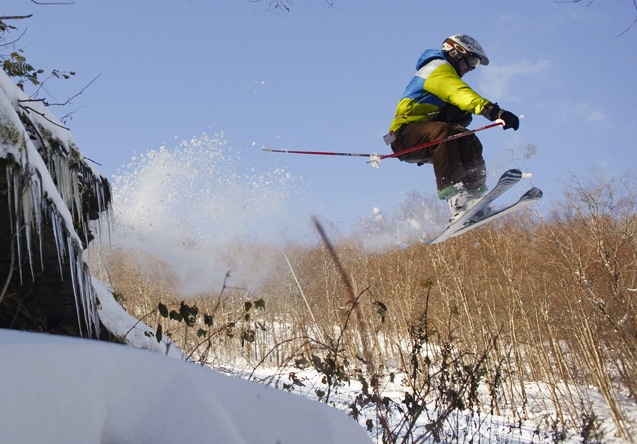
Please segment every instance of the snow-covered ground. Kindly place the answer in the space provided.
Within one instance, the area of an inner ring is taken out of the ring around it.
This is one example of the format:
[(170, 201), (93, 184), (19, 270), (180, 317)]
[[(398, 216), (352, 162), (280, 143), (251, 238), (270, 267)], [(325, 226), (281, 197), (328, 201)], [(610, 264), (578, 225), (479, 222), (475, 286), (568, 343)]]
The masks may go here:
[(370, 441), (364, 429), (336, 409), (256, 383), (223, 375), (208, 368), (166, 357), (160, 354), (111, 343), (34, 333), (0, 329), (0, 441), (7, 444), (30, 443), (241, 443), (288, 444), (303, 443), (365, 443)]
[[(183, 361), (183, 355), (167, 342), (158, 345), (154, 337), (143, 335), (150, 329), (125, 313), (105, 292), (109, 288), (96, 282), (100, 300), (109, 301), (100, 306), (100, 317), (116, 331), (128, 333), (127, 338), (136, 348), (90, 340), (0, 329), (0, 417), (1, 443), (166, 443), (189, 442), (238, 443), (370, 443), (370, 436), (342, 411), (360, 389), (356, 383), (340, 388), (332, 398), (334, 407), (313, 400), (315, 388), (321, 388), (320, 375), (295, 370), (304, 385), (296, 385), (292, 394), (261, 384), (221, 374), (214, 370)], [(529, 385), (525, 387), (530, 400), (529, 419), (517, 423), (503, 411), (502, 416), (462, 413), (450, 417), (446, 422), (450, 430), (458, 433), (459, 437), (448, 442), (496, 442), (521, 443), (558, 442), (549, 422), (554, 413), (549, 407), (548, 392), (542, 385)], [(604, 437), (603, 442), (626, 442), (613, 439), (612, 428), (602, 397), (594, 390), (589, 391)], [(287, 382), (285, 373), (263, 368), (252, 376), (280, 387), (280, 382)], [(386, 394), (399, 402), (403, 389), (398, 382), (387, 386)], [(569, 431), (559, 442), (574, 443), (583, 442), (577, 431)], [(637, 419), (637, 407), (624, 398), (622, 403), (632, 418)], [(421, 430), (428, 421), (423, 415)]]
[[(115, 405), (109, 398), (111, 394), (129, 393), (128, 397), (153, 401), (131, 410), (133, 417), (139, 412), (143, 418), (158, 419), (160, 423), (166, 423), (163, 416), (183, 415), (172, 424), (177, 429), (195, 424), (207, 416), (212, 424), (219, 420), (228, 427), (259, 429), (259, 436), (267, 437), (271, 433), (283, 433), (279, 442), (310, 442), (318, 436), (317, 442), (358, 442), (338, 433), (350, 433), (362, 442), (369, 438), (360, 438), (366, 418), (371, 419), (376, 429), (370, 434), (375, 438), (379, 426), (372, 407), (364, 411), (358, 425), (346, 415), (349, 405), (361, 390), (360, 384), (355, 380), (331, 393), (330, 408), (317, 400), (316, 391), (326, 389), (319, 374), (312, 370), (259, 368), (250, 377), (274, 387), (266, 389), (255, 382), (248, 382), (239, 378), (243, 374), (235, 369), (226, 369), (236, 377), (223, 376), (212, 370), (185, 363), (183, 354), (165, 338), (158, 344), (154, 337), (149, 335), (153, 330), (125, 312), (113, 298), (108, 286), (95, 279), (94, 283), (100, 302), (99, 313), (101, 321), (113, 332), (135, 347), (153, 350), (158, 353), (150, 354), (132, 350), (128, 353), (136, 357), (138, 381), (134, 382), (125, 378), (110, 377), (109, 381), (125, 386), (104, 389), (87, 397), (85, 402), (98, 401), (98, 405)], [(550, 398), (550, 386), (527, 383), (524, 388), (529, 401), (526, 407), (526, 418), (520, 419), (504, 407), (497, 416), (484, 411), (477, 413), (464, 411), (450, 416), (445, 422), (445, 430), (450, 434), (457, 433), (457, 438), (442, 441), (484, 443), (497, 442), (520, 443), (558, 442), (583, 443), (579, 430), (564, 430), (556, 420), (557, 416)], [(585, 392), (597, 418), (597, 436), (603, 436), (602, 442), (627, 442), (614, 438), (614, 428), (607, 405), (597, 389), (590, 388)], [(394, 382), (383, 382), (384, 394), (399, 404), (406, 389), (398, 372)], [(183, 390), (192, 390), (194, 395), (183, 394), (178, 378), (170, 384), (165, 382), (163, 374), (175, 365), (186, 367), (181, 371), (190, 380)], [(426, 427), (440, 413), (433, 404), (419, 420), (415, 436), (425, 433)], [(263, 411), (249, 411), (241, 406), (256, 398), (275, 402)], [(633, 423), (637, 423), (637, 406), (626, 397), (619, 400)], [(214, 442), (271, 442), (266, 440), (254, 440), (252, 435), (241, 435), (229, 440), (220, 439)], [(291, 384), (288, 374), (292, 371), (302, 384), (294, 384), (291, 395), (282, 390), (283, 384)], [(334, 431), (308, 434), (317, 422)], [(71, 358), (68, 363), (78, 378), (87, 378)], [(146, 413), (158, 402), (162, 404), (162, 411), (155, 414)], [(294, 426), (284, 432), (280, 430), (300, 422), (308, 423), (307, 430)], [(114, 427), (121, 429), (141, 419), (130, 419)], [(74, 390), (59, 384), (61, 396)], [(400, 414), (395, 408), (392, 420), (396, 424), (400, 419)], [(219, 391), (214, 384), (222, 384), (225, 390)], [(30, 376), (35, 379), (44, 378), (38, 373)], [(249, 414), (254, 414), (257, 418), (245, 418)], [(220, 431), (225, 429), (214, 425), (215, 430)], [(115, 364), (104, 363), (105, 369)], [(0, 355), (3, 346), (0, 338)], [(49, 406), (45, 411), (56, 410)], [(281, 390), (276, 396), (271, 393)], [(174, 359), (166, 359), (165, 354)]]
[[(583, 439), (581, 429), (568, 428), (558, 420), (558, 415), (551, 401), (551, 387), (544, 383), (525, 383), (524, 388), (528, 401), (523, 419), (509, 407), (503, 406), (498, 414), (488, 413), (488, 393), (483, 388), (482, 399), (487, 401), (481, 409), (455, 411), (443, 421), (441, 442), (502, 443), (530, 444), (535, 443), (623, 443), (634, 442), (635, 436), (629, 440), (616, 438), (615, 429), (608, 406), (600, 392), (593, 387), (577, 389), (585, 392), (592, 411), (586, 413), (595, 415), (596, 423), (590, 428), (587, 440)], [(298, 383), (294, 385), (293, 392), (311, 399), (317, 399), (316, 390), (327, 390), (321, 380), (322, 376), (311, 369), (305, 370), (293, 369), (276, 371), (265, 368), (250, 372), (252, 378), (280, 388), (292, 382), (288, 377), (289, 371), (293, 371)], [(413, 436), (417, 442), (436, 442), (427, 431), (429, 424), (435, 424), (447, 405), (437, 406), (432, 398), (427, 408), (418, 419)], [(330, 405), (349, 412), (349, 405), (362, 390), (360, 383), (351, 380), (347, 385), (337, 388), (330, 398)], [(400, 405), (408, 388), (402, 383), (406, 375), (396, 372), (394, 382), (385, 381), (381, 383), (383, 390), (382, 395), (390, 398), (404, 409), (404, 405)], [(637, 424), (637, 405), (627, 396), (622, 396), (619, 401), (631, 424)], [(376, 430), (370, 434), (381, 443), (378, 430), (380, 425), (372, 406), (362, 411), (362, 418), (359, 422), (364, 423), (366, 419), (371, 419)], [(394, 427), (401, 422), (403, 414), (394, 408), (388, 419)], [(561, 391), (567, 390), (566, 385), (560, 385), (556, 390)], [(429, 436), (425, 441), (417, 439), (423, 436)]]

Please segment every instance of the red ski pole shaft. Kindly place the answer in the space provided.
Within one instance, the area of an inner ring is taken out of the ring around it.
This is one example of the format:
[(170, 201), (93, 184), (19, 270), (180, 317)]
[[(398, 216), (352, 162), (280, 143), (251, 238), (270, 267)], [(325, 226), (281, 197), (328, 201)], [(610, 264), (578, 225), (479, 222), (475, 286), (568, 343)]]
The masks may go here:
[(412, 147), (390, 154), (380, 156), (380, 160), (388, 158), (392, 158), (396, 157), (425, 148), (445, 142), (467, 136), (493, 127), (504, 125), (504, 121), (499, 120), (494, 123), (475, 129), (460, 133), (441, 139), (425, 143)]
[[(472, 130), (470, 130), (441, 139), (429, 142), (419, 145), (394, 153), (380, 156), (376, 159), (368, 162), (369, 163), (388, 158), (393, 158), (434, 145), (456, 139), (481, 131), (498, 126), (504, 125), (503, 121), (499, 120), (494, 123)], [(264, 148), (262, 151), (281, 153), (297, 154), (316, 155), (341, 156), (358, 157), (371, 157), (373, 154), (363, 153), (339, 152), (315, 151), (310, 151), (292, 150), (280, 149)]]
[(368, 157), (372, 155), (370, 154), (357, 153), (337, 152), (313, 151), (290, 150), (280, 149), (274, 149), (266, 148), (261, 151), (275, 152), (278, 153), (300, 154), (317, 155), (343, 156), (358, 157)]

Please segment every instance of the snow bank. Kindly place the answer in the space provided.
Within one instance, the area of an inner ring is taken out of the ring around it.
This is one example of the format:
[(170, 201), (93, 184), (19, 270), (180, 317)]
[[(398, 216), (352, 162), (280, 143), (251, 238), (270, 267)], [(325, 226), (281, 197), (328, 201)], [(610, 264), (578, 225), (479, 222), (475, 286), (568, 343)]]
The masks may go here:
[(154, 330), (146, 324), (127, 313), (124, 309), (115, 299), (113, 295), (113, 290), (105, 283), (95, 278), (92, 278), (93, 287), (98, 295), (99, 303), (97, 309), (100, 320), (112, 336), (114, 336), (122, 342), (138, 349), (148, 350), (160, 353), (172, 358), (187, 361), (187, 356), (168, 338), (164, 336), (158, 344)]
[(271, 444), (370, 443), (365, 430), (344, 414), (331, 407), (261, 385), (219, 374), (207, 368), (119, 345), (88, 340), (0, 329), (0, 399), (0, 428), (3, 442), (92, 443), (166, 443), (189, 442)]

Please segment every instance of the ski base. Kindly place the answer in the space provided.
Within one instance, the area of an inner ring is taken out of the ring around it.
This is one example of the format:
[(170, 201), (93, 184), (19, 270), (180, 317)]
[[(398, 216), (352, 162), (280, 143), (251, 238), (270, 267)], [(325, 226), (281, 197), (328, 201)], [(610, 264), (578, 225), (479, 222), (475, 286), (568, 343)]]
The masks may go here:
[(521, 180), (522, 174), (519, 169), (512, 169), (504, 172), (493, 189), (486, 194), (470, 209), (452, 223), (443, 231), (437, 236), (429, 241), (424, 242), (427, 244), (433, 244), (441, 242), (451, 237), (453, 233), (465, 227), (478, 214), (500, 196)]
[(532, 188), (522, 195), (518, 201), (508, 206), (488, 214), (487, 216), (481, 219), (473, 220), (469, 221), (462, 227), (453, 232), (448, 238), (458, 236), (489, 222), (512, 213), (539, 201), (542, 197), (543, 193), (540, 188)]

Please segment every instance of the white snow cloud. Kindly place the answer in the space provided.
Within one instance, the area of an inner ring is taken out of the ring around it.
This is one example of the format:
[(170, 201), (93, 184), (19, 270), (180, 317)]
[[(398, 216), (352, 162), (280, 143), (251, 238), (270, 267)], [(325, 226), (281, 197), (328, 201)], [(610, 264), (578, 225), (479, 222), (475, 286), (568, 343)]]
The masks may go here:
[(303, 189), (300, 178), (281, 168), (243, 172), (238, 167), (243, 161), (238, 153), (228, 146), (222, 138), (204, 135), (171, 148), (162, 147), (142, 154), (117, 176), (113, 185), (114, 235), (113, 245), (139, 249), (156, 257), (165, 258), (176, 271), (181, 283), (180, 290), (188, 294), (219, 290), (227, 270), (233, 270), (236, 285), (250, 287), (256, 284), (269, 270), (269, 261), (249, 253), (234, 253), (237, 245), (279, 242), (292, 238), (305, 229)]

